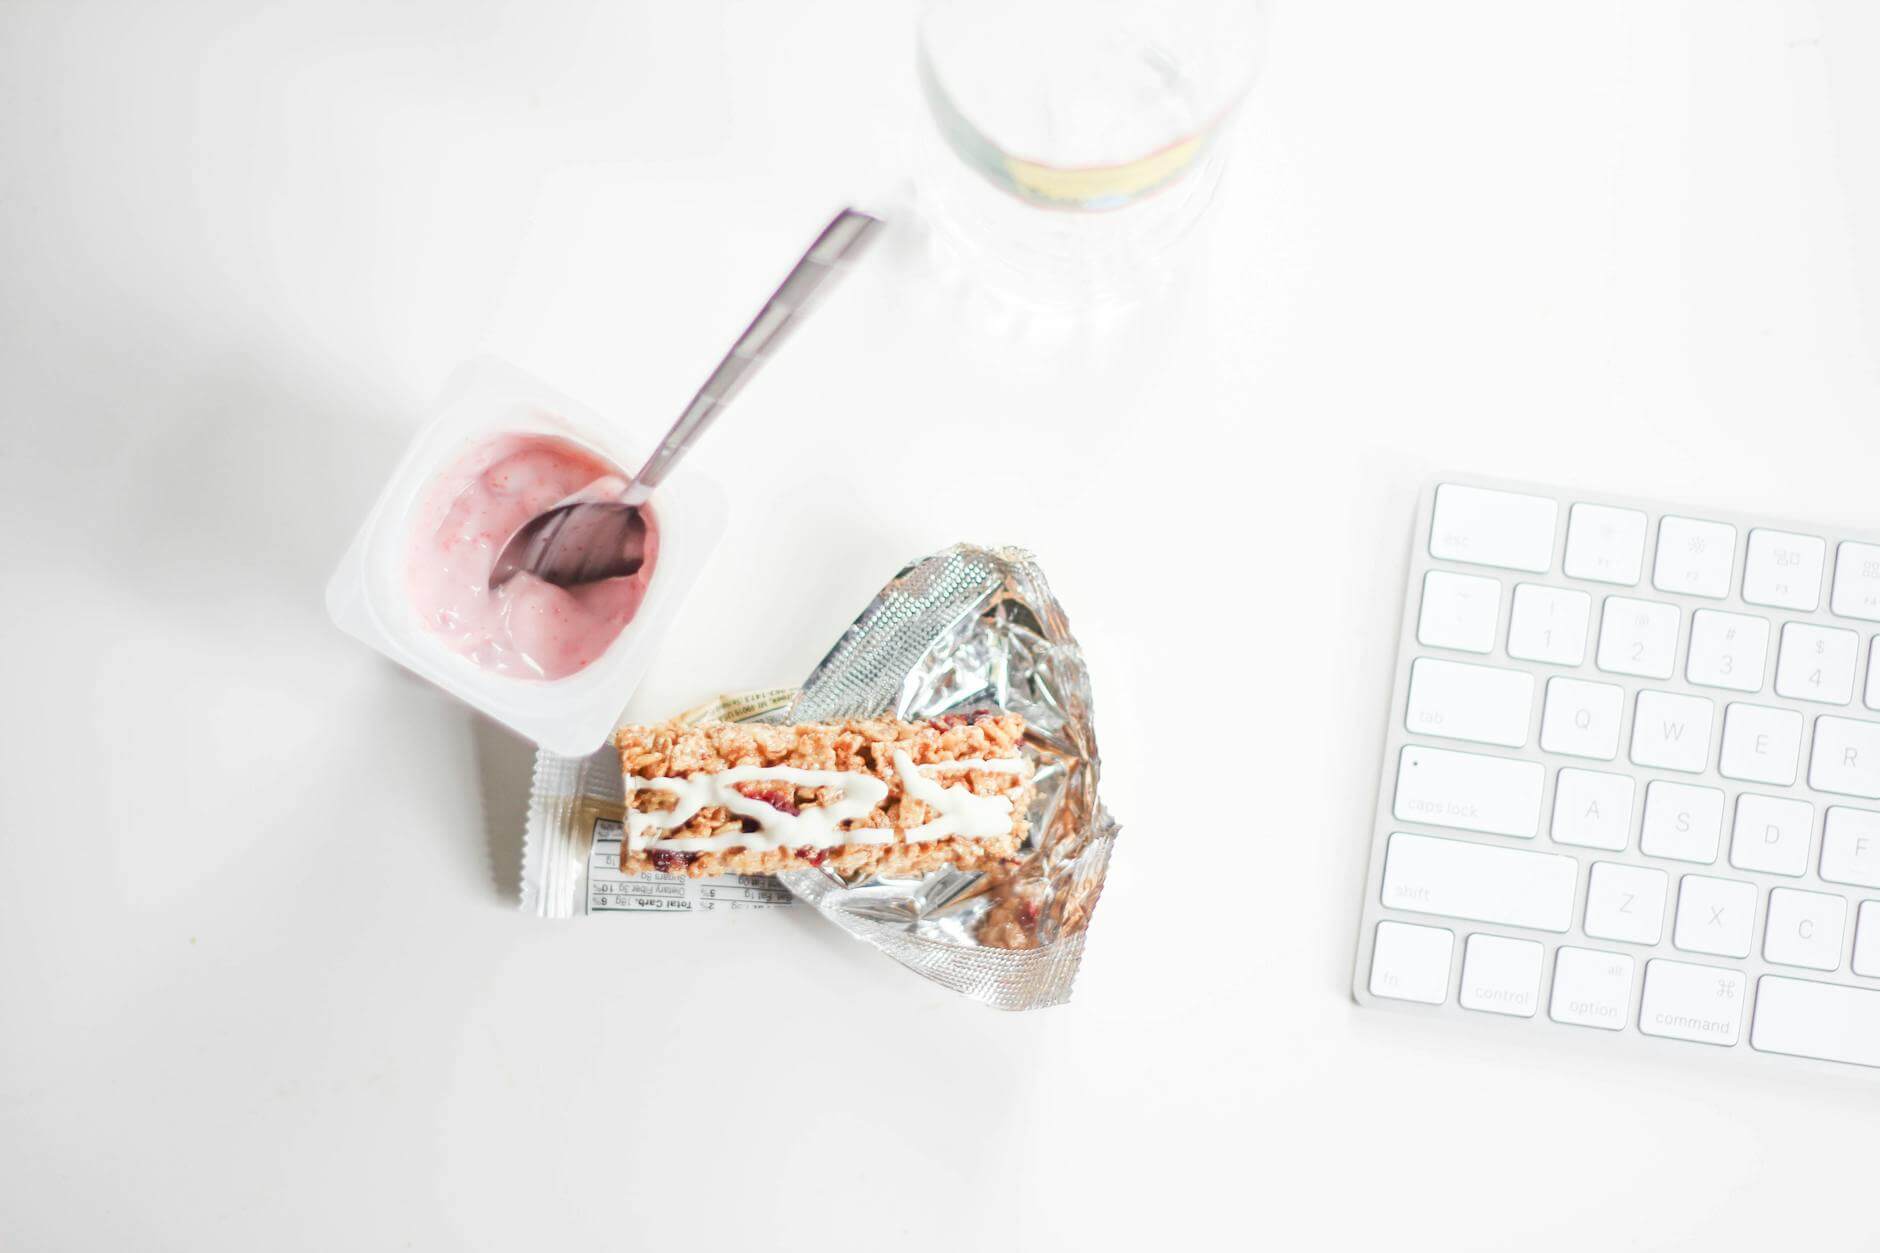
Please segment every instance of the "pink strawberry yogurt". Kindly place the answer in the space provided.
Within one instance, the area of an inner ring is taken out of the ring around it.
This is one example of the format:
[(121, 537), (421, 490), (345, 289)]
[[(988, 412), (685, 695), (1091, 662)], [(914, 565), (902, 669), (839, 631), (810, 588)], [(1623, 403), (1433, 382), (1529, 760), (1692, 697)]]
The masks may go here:
[(492, 592), (487, 581), (503, 544), (525, 522), (562, 502), (617, 499), (627, 486), (622, 471), (583, 447), (557, 436), (513, 432), (480, 440), (436, 478), (417, 503), (407, 549), (407, 587), (419, 620), (449, 647), (488, 671), (523, 679), (554, 680), (579, 672), (601, 655), (636, 616), (658, 560), (658, 530), (652, 510), (647, 510), (646, 562), (637, 574), (563, 590), (523, 572)]

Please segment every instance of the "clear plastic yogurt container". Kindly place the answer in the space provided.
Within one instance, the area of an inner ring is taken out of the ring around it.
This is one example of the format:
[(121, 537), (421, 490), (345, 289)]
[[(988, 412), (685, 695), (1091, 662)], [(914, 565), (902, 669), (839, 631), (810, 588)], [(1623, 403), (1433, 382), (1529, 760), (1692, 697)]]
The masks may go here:
[(508, 363), (485, 357), (458, 368), (376, 501), (327, 586), (327, 608), (337, 626), (467, 703), (559, 755), (578, 756), (594, 751), (611, 733), (677, 611), (724, 533), (727, 500), (717, 485), (683, 463), (674, 469), (649, 502), (658, 526), (658, 551), (644, 599), (621, 633), (586, 667), (557, 680), (523, 678), (492, 672), (454, 649), (421, 621), (408, 579), (407, 564), (416, 513), (429, 488), (478, 443), (505, 434), (554, 436), (580, 445), (631, 475), (664, 430), (634, 428), (590, 410)]

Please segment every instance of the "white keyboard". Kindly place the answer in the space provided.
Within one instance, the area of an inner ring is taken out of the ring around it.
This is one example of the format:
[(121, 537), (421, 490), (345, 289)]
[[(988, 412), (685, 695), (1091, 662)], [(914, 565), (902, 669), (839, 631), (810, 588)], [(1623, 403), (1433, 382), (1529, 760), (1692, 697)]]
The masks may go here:
[(1529, 488), (1447, 481), (1426, 491), (1420, 504), (1354, 981), (1360, 1003), (1501, 1020), (1593, 1038), (1630, 1038), (1670, 1050), (1702, 1048), (1880, 1066), (1880, 559), (1880, 537), (1823, 533), (1821, 528)]

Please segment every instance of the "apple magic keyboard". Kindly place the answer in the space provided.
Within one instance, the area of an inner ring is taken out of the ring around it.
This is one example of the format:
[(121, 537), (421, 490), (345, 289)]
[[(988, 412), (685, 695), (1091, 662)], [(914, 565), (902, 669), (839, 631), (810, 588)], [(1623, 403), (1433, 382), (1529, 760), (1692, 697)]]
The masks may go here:
[(1833, 533), (1811, 525), (1451, 479), (1425, 490), (1419, 507), (1354, 979), (1358, 1001), (1682, 1050), (1707, 1049), (1880, 1067), (1880, 535)]

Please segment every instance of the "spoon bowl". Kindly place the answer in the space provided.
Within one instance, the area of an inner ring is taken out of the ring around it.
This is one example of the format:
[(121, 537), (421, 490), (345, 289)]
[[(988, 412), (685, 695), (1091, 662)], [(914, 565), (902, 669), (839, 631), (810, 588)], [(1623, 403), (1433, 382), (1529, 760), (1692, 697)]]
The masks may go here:
[(561, 504), (523, 524), (502, 546), (488, 584), (494, 590), (523, 570), (560, 587), (635, 574), (644, 564), (647, 524), (640, 507), (747, 381), (756, 374), (790, 330), (800, 325), (820, 294), (872, 238), (883, 223), (874, 216), (847, 207), (830, 221), (713, 371), (617, 501)]
[(528, 521), (507, 541), (490, 575), (489, 586), (495, 590), (524, 569), (552, 584), (565, 587), (611, 578), (634, 576), (644, 566), (648, 527), (640, 506), (614, 502), (579, 502), (560, 505)]

